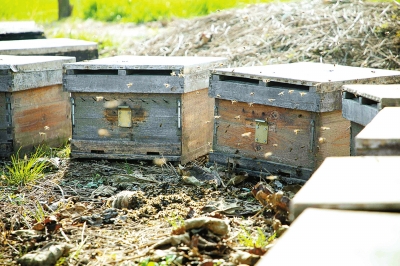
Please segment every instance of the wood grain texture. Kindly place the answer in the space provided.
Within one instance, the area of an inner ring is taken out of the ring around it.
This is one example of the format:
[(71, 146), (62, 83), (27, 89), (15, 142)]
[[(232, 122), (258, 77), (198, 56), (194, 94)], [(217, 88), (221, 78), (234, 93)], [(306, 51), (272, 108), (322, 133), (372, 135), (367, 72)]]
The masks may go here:
[[(315, 163), (314, 155), (310, 150), (311, 135), (310, 137), (312, 113), (304, 111), (254, 104), (250, 107), (248, 103), (238, 102), (233, 103), (230, 101), (216, 99), (216, 106), (220, 117), (215, 121), (216, 129), (216, 136), (214, 136), (214, 143), (213, 150), (225, 153), (236, 154), (248, 158), (252, 158), (296, 166), (300, 166), (308, 168), (313, 168)], [(268, 143), (266, 144), (255, 142), (255, 133), (256, 119), (267, 121), (269, 126), (268, 137)], [(268, 158), (264, 158), (266, 153), (272, 153)]]
[(350, 121), (343, 118), (340, 110), (337, 111), (317, 114), (316, 121), (316, 137), (315, 142), (316, 148), (316, 169), (327, 157), (338, 156), (350, 156)]
[(326, 112), (341, 109), (341, 100), (340, 91), (321, 93), (310, 91), (310, 87), (305, 86), (301, 89), (290, 85), (290, 84), (278, 83), (272, 86), (262, 82), (258, 83), (247, 83), (235, 81), (218, 80), (217, 76), (210, 82), (210, 96), (227, 100), (235, 100), (244, 102), (261, 104), (266, 105), (294, 109), (316, 112)]
[(63, 91), (61, 85), (50, 86), (17, 92), (13, 92), (11, 95), (13, 142), (15, 151), (21, 148), (21, 152), (29, 151), (33, 147), (45, 143), (51, 146), (61, 146), (71, 135), (71, 119), (70, 117), (71, 107), (69, 99), (69, 94)]
[(359, 155), (400, 155), (400, 116), (400, 107), (386, 107), (379, 112), (375, 117), (355, 138), (356, 154)]
[(207, 154), (212, 147), (212, 146), (214, 115), (214, 99), (208, 96), (208, 88), (203, 89), (195, 92), (186, 93), (182, 95), (182, 154), (181, 163), (184, 164), (195, 159), (200, 156)]
[[(169, 155), (180, 156), (181, 152), (181, 129), (178, 129), (178, 113), (177, 102), (181, 100), (181, 94), (150, 94), (128, 93), (124, 94), (108, 93), (72, 93), (72, 97), (74, 101), (74, 116), (73, 139), (76, 143), (87, 143), (88, 149), (83, 145), (74, 145), (72, 148), (72, 154), (79, 154), (82, 158), (86, 152), (89, 158), (93, 158), (90, 149), (108, 150), (104, 154), (109, 154), (111, 158), (121, 156), (121, 158), (131, 155), (146, 155), (148, 152), (163, 155)], [(118, 126), (118, 106), (128, 106), (131, 110), (132, 118), (132, 127), (122, 127)], [(97, 145), (95, 148), (91, 148), (93, 143)], [(115, 151), (111, 148), (115, 145)], [(99, 147), (104, 144), (104, 148)]]
[(115, 140), (84, 140), (72, 139), (71, 143), (72, 157), (77, 158), (97, 158), (120, 159), (136, 159), (140, 158), (145, 159), (153, 159), (163, 157), (175, 160), (180, 159), (181, 149), (180, 143), (160, 143), (156, 142), (152, 143), (143, 143), (135, 141)]

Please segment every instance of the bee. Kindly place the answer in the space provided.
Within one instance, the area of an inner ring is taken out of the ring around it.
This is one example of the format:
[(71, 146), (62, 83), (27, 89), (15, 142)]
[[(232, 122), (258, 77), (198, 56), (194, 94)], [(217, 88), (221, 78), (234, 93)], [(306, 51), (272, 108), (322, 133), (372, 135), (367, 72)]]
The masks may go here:
[(294, 130), (293, 130), (296, 135), (301, 131), (300, 129), (296, 129)]
[(208, 142), (208, 146), (211, 146), (213, 144), (210, 142)]
[(180, 73), (179, 72), (178, 77), (183, 78), (184, 76), (184, 74)]
[(253, 96), (254, 94), (254, 92), (251, 92), (250, 95)]
[(267, 158), (272, 155), (272, 152), (268, 152), (264, 154), (264, 157)]
[(206, 124), (212, 122), (210, 121), (205, 121)]
[(235, 100), (231, 100), (232, 104), (237, 103), (237, 101)]
[(220, 62), (219, 66), (223, 66), (225, 64), (221, 63)]
[(375, 71), (373, 70), (370, 72), (375, 73)]
[(236, 119), (240, 120), (240, 115), (236, 115), (238, 116), (235, 116), (235, 120)]
[(250, 137), (251, 136), (251, 132), (247, 132), (240, 135), (243, 137)]
[(198, 66), (197, 65), (197, 69), (200, 69), (202, 67)]
[(196, 94), (200, 94), (200, 92), (198, 91), (196, 91)]
[(307, 94), (306, 92), (300, 92), (300, 95), (301, 97)]
[(325, 126), (321, 127), (322, 128), (320, 129), (325, 131), (326, 130), (330, 130), (330, 127), (323, 127)]
[(320, 137), (318, 140), (320, 144), (321, 142), (321, 144), (326, 142), (326, 138)]
[(218, 94), (215, 96), (218, 98), (222, 97)]
[(273, 144), (273, 147), (277, 147), (279, 145), (277, 144)]
[(172, 76), (176, 76), (176, 73), (174, 71), (169, 74)]
[(222, 116), (214, 116), (215, 119), (218, 119)]
[(269, 102), (271, 102), (275, 101), (275, 99), (268, 99)]
[(134, 83), (130, 83), (126, 84), (129, 89), (133, 84)]
[(45, 131), (46, 130), (49, 130), (51, 128), (47, 126), (44, 126)]
[(291, 94), (295, 91), (293, 90), (289, 90), (288, 93)]
[(254, 103), (248, 103), (249, 107), (252, 107)]
[(105, 98), (103, 96), (96, 96), (96, 101), (101, 101)]
[(236, 69), (232, 69), (231, 73), (232, 71), (232, 74), (235, 70)]
[(277, 94), (280, 96), (283, 96), (284, 95), (284, 91), (281, 92)]
[(272, 181), (278, 179), (278, 176), (271, 176), (273, 175), (266, 177), (268, 180)]
[(166, 83), (163, 85), (167, 88), (171, 87), (169, 86), (171, 85)]
[[(270, 79), (263, 79), (262, 81), (265, 83), (269, 83), (270, 81)], [(261, 73), (261, 72), (260, 71), (260, 73)]]
[(45, 136), (47, 134), (44, 132), (39, 132), (40, 137), (41, 136)]
[(241, 144), (242, 143), (237, 143), (237, 146), (240, 146)]

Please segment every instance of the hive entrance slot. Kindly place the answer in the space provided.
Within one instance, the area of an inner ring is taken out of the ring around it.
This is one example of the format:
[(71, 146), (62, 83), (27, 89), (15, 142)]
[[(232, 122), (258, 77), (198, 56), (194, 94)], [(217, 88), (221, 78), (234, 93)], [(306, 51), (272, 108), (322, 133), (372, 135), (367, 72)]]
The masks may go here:
[(91, 150), (91, 153), (98, 154), (104, 154), (105, 153), (104, 150)]
[(160, 153), (158, 152), (148, 152), (145, 154), (150, 155), (160, 155)]
[(269, 87), (276, 87), (288, 89), (299, 90), (303, 91), (307, 91), (309, 90), (309, 86), (300, 85), (296, 84), (285, 83), (281, 82), (279, 82), (271, 81), (267, 83), (268, 88)]
[(257, 85), (259, 84), (259, 80), (247, 78), (241, 77), (232, 76), (228, 76), (220, 75), (219, 78), (220, 81), (229, 82), (237, 83), (242, 84), (252, 84)]
[(76, 75), (118, 75), (118, 70), (116, 69), (110, 69), (106, 70), (102, 69), (97, 70), (87, 69), (75, 69), (74, 71), (73, 69), (73, 74)]
[(135, 70), (129, 69), (131, 70), (126, 70), (126, 75), (141, 75), (150, 76), (154, 75), (161, 76), (171, 76), (171, 73), (174, 72), (177, 77), (179, 73), (179, 71), (175, 70), (167, 70), (151, 69), (147, 69)]

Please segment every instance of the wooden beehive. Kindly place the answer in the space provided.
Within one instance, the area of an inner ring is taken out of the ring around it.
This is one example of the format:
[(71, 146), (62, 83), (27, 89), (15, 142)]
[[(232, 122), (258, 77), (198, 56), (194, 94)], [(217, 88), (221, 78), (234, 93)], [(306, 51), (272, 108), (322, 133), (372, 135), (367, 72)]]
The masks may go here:
[(168, 160), (187, 162), (210, 151), (212, 139), (214, 98), (208, 98), (209, 70), (216, 67), (225, 62), (225, 58), (209, 57), (162, 57), (118, 56), (108, 58), (65, 65), (64, 88), (71, 93), (71, 97), (73, 104), (72, 120), (73, 126), (71, 146), (71, 156), (77, 158), (138, 159), (152, 159), (162, 157)]
[(7, 55), (25, 55), (27, 56), (34, 55), (67, 56), (72, 56), (76, 58), (76, 61), (90, 60), (98, 58), (98, 48), (97, 43), (88, 41), (64, 38), (56, 38), (52, 39), (40, 39), (22, 40), (6, 41), (0, 42), (0, 54)]
[(18, 40), (29, 39), (41, 39), (45, 38), (44, 31), (33, 21), (2, 21), (0, 24), (0, 41)]
[(69, 94), (62, 89), (62, 63), (68, 63), (75, 62), (75, 58), (71, 57), (47, 56), (14, 56), (0, 55), (0, 157), (8, 157), (19, 150), (22, 154), (31, 150), (33, 146), (44, 144), (51, 146), (59, 146), (71, 136), (71, 126)]
[(213, 70), (209, 92), (211, 96), (216, 98), (215, 109), (215, 123), (213, 151), (210, 155), (210, 161), (222, 164), (233, 164), (233, 167), (240, 168), (260, 174), (279, 174), (284, 177), (294, 177), (306, 180), (325, 158), (331, 156), (344, 156), (349, 155), (350, 132), (349, 128), (350, 122), (342, 117), (341, 110), (341, 88), (343, 84), (364, 83), (394, 83), (400, 81), (400, 72), (315, 63), (295, 63), (288, 64), (222, 69)]
[(400, 85), (392, 85), (343, 85), (342, 113), (343, 117), (351, 121), (351, 130), (350, 153), (351, 155), (355, 155), (355, 138), (364, 128), (378, 113), (382, 108), (390, 106), (400, 106)]
[(356, 155), (383, 155), (387, 156), (400, 155), (400, 107), (386, 107), (378, 113), (373, 119), (355, 138), (355, 145)]

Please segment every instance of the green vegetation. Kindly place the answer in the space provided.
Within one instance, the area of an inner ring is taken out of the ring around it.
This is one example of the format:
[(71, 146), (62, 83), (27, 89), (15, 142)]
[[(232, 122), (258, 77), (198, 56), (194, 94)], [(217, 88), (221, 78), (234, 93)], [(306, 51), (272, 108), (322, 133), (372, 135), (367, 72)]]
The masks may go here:
[(257, 227), (257, 236), (255, 237), (252, 236), (251, 232), (249, 232), (243, 225), (242, 227), (242, 231), (238, 236), (238, 240), (240, 244), (246, 247), (263, 248), (265, 247), (275, 238), (276, 234), (274, 234), (267, 239), (265, 235), (261, 229)]
[[(72, 17), (76, 18), (85, 19), (91, 18), (92, 19), (111, 22), (131, 22), (140, 23), (152, 21), (169, 19), (173, 17), (181, 17), (185, 18), (206, 15), (217, 10), (243, 6), (247, 4), (271, 2), (273, 0), (200, 0), (196, 2), (180, 0), (175, 1), (153, 0), (149, 1), (119, 0), (110, 1), (106, 0), (70, 0), (71, 5), (73, 5), (73, 12)], [(0, 10), (0, 20), (34, 20), (41, 23), (51, 22), (57, 20), (58, 16), (58, 4), (57, 0), (2, 0), (2, 7)]]
[(44, 171), (48, 163), (44, 160), (40, 160), (41, 157), (43, 157), (44, 153), (40, 147), (35, 150), (36, 151), (29, 156), (25, 155), (23, 159), (19, 157), (19, 152), (15, 155), (11, 155), (11, 166), (6, 166), (8, 172), (3, 172), (2, 177), (7, 185), (15, 186), (24, 185), (35, 181), (40, 178), (44, 176)]

